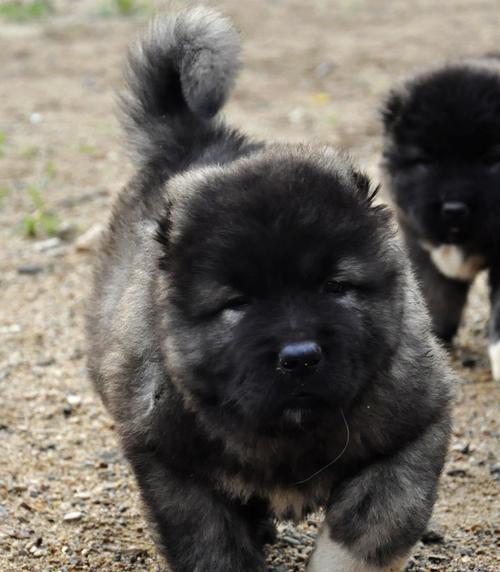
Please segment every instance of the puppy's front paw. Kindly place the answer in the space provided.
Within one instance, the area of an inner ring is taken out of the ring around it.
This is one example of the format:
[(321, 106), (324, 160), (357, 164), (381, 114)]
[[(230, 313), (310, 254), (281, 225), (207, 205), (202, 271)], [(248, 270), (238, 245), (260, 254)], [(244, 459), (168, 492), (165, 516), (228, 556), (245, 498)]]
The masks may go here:
[(382, 567), (369, 564), (364, 560), (360, 560), (359, 557), (344, 546), (330, 538), (327, 526), (325, 526), (318, 540), (316, 548), (308, 565), (307, 572), (401, 572), (404, 568), (407, 561), (407, 557), (399, 558)]

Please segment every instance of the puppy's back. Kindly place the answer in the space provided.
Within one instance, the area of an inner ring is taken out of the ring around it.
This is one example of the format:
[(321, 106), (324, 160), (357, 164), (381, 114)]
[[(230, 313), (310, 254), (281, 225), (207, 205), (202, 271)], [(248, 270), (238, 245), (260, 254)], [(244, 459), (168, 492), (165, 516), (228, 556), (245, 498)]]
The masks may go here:
[(237, 32), (226, 18), (206, 8), (197, 8), (176, 15), (166, 14), (156, 17), (145, 35), (129, 53), (126, 77), (128, 89), (121, 99), (122, 118), (127, 135), (127, 144), (133, 152), (138, 170), (132, 181), (122, 190), (114, 204), (110, 222), (103, 236), (94, 274), (94, 285), (87, 312), (88, 366), (92, 379), (106, 402), (108, 391), (103, 380), (113, 378), (113, 371), (128, 367), (140, 367), (140, 361), (154, 337), (153, 315), (141, 323), (133, 321), (133, 315), (145, 315), (137, 307), (147, 305), (151, 297), (157, 261), (155, 253), (157, 223), (168, 207), (168, 199), (164, 194), (164, 184), (169, 177), (199, 161), (210, 161), (224, 146), (228, 160), (246, 150), (246, 140), (236, 132), (228, 129), (215, 117), (230, 92), (239, 64), (240, 45)]

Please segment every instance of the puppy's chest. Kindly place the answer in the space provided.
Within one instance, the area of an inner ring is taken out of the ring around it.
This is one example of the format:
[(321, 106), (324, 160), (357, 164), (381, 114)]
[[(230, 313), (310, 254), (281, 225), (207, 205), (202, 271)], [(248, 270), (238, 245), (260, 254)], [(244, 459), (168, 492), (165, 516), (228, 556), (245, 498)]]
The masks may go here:
[(303, 483), (291, 476), (290, 479), (275, 479), (268, 475), (257, 472), (253, 475), (246, 472), (226, 472), (222, 471), (219, 476), (219, 484), (225, 494), (234, 499), (246, 502), (253, 498), (259, 498), (267, 501), (272, 512), (279, 519), (300, 520), (310, 513), (317, 510), (326, 504), (332, 488), (332, 476), (327, 473), (318, 475)]
[(429, 252), (432, 262), (439, 272), (448, 278), (468, 282), (473, 280), (480, 270), (484, 268), (486, 263), (484, 258), (479, 255), (468, 255), (459, 247), (455, 245), (447, 244), (436, 246), (432, 246), (427, 243), (422, 243), (422, 247)]

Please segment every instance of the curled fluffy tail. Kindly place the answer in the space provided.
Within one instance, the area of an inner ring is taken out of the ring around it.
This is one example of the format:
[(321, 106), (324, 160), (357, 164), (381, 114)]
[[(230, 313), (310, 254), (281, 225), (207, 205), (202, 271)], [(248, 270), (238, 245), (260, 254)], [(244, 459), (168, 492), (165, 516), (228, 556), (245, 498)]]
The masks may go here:
[(122, 108), (130, 146), (141, 164), (162, 155), (170, 162), (182, 162), (184, 158), (199, 141), (207, 136), (206, 131), (211, 119), (223, 105), (231, 89), (239, 66), (240, 44), (238, 35), (229, 20), (212, 10), (200, 7), (173, 15), (161, 15), (152, 22), (146, 35), (129, 54), (127, 75), (128, 91), (122, 98)]

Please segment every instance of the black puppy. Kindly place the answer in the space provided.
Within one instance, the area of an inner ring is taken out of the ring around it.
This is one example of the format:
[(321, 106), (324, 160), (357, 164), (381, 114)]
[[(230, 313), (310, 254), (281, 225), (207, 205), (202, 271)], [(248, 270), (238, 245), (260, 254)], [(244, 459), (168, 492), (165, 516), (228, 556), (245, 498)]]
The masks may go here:
[(124, 102), (131, 144), (137, 153), (138, 173), (118, 198), (104, 241), (88, 316), (89, 367), (94, 383), (117, 423), (126, 455), (133, 468), (160, 547), (173, 572), (264, 572), (262, 545), (272, 537), (272, 518), (300, 518), (324, 505), (328, 518), (309, 569), (314, 572), (361, 572), (400, 571), (429, 519), (448, 443), (450, 374), (444, 356), (431, 334), (427, 315), (403, 253), (390, 227), (388, 210), (373, 205), (368, 179), (331, 148), (257, 144), (213, 118), (227, 97), (238, 65), (239, 39), (227, 20), (210, 11), (199, 9), (158, 19), (129, 60), (129, 93)]
[(457, 330), (470, 285), (480, 270), (488, 268), (491, 288), (490, 356), (494, 378), (500, 380), (500, 58), (484, 57), (436, 69), (410, 79), (390, 95), (383, 111), (385, 132), (384, 167), (410, 254), (432, 315), (436, 334), (449, 343)]

